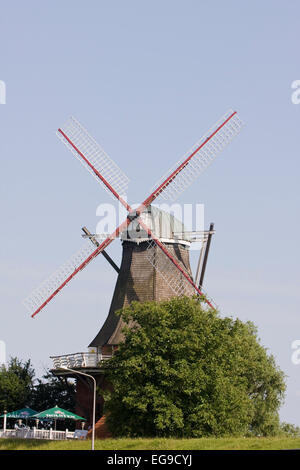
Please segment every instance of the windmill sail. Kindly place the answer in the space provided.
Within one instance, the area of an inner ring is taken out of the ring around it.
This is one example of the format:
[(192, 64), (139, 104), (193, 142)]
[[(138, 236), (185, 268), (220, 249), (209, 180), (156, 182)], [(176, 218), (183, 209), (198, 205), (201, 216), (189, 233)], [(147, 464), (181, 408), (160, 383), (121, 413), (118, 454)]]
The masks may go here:
[(243, 123), (236, 113), (230, 110), (185, 154), (183, 158), (172, 167), (164, 177), (159, 180), (159, 181), (151, 191), (152, 201), (159, 196), (165, 199), (173, 201), (188, 187), (195, 181), (198, 177), (212, 162), (216, 157), (230, 142), (241, 130)]
[[(157, 250), (155, 249), (157, 245), (154, 240), (149, 240), (147, 249), (146, 256), (151, 265), (155, 268), (158, 273), (164, 280), (172, 290), (176, 296), (187, 295), (191, 295), (195, 292), (193, 288), (187, 281), (179, 270), (174, 270), (174, 266), (171, 260), (166, 256), (157, 256)], [(183, 265), (180, 267), (186, 271), (185, 267)], [(165, 245), (166, 251), (167, 249)]]
[[(165, 243), (160, 242), (158, 246), (163, 245), (165, 256), (157, 256), (157, 252), (154, 248), (157, 246), (157, 242), (153, 239), (148, 241), (148, 246), (146, 254), (146, 257), (150, 263), (161, 277), (172, 290), (176, 296), (182, 296), (201, 295), (206, 305), (210, 308), (217, 309), (216, 305), (212, 298), (209, 297), (203, 289), (199, 290), (190, 277), (185, 267), (178, 259), (175, 261), (173, 256), (169, 251)], [(174, 271), (174, 264), (178, 269)], [(165, 255), (167, 251), (169, 255)]]
[[(235, 112), (229, 111), (183, 158), (170, 173), (167, 178), (163, 178), (156, 188), (144, 202), (134, 211), (122, 197), (126, 192), (129, 179), (108, 156), (75, 118), (71, 117), (62, 128), (58, 129), (57, 135), (71, 151), (112, 196), (116, 198), (125, 206), (129, 213), (123, 223), (96, 248), (88, 244), (74, 256), (27, 298), (24, 302), (31, 312), (33, 317), (48, 304), (51, 299), (58, 294), (63, 287), (94, 258), (100, 253), (134, 221), (138, 221), (147, 233), (152, 243), (159, 247), (163, 253), (165, 260), (158, 263), (156, 258), (149, 254), (148, 258), (157, 271), (165, 280), (172, 289), (176, 295), (182, 295), (192, 291), (203, 297), (203, 292), (198, 289), (191, 277), (159, 239), (153, 235), (149, 227), (141, 221), (140, 216), (158, 196), (173, 200), (193, 182), (240, 130), (243, 124)], [(173, 264), (173, 273), (170, 277), (169, 263)], [(212, 307), (210, 300), (204, 295), (205, 302)]]
[(31, 315), (36, 314), (44, 305), (50, 301), (54, 293), (61, 289), (63, 286), (65, 281), (71, 277), (73, 273), (77, 270), (84, 260), (88, 259), (91, 254), (95, 251), (95, 247), (89, 243), (85, 243), (83, 247), (77, 252), (48, 278), (27, 297), (23, 302)]
[(104, 151), (90, 134), (86, 130), (74, 117), (70, 117), (64, 125), (64, 126), (57, 130), (57, 134), (60, 139), (71, 151), (87, 169), (104, 187), (108, 191), (110, 195), (119, 198), (118, 195), (126, 195), (129, 179), (124, 173), (108, 155)]
[(33, 312), (31, 316), (33, 317), (38, 313), (60, 292), (62, 288), (66, 286), (70, 281), (76, 275), (83, 269), (97, 256), (111, 244), (113, 240), (119, 236), (122, 232), (129, 225), (130, 221), (126, 218), (125, 221), (118, 227), (95, 249), (94, 245), (89, 243), (85, 243), (84, 247), (78, 252), (70, 258), (68, 262), (63, 265), (37, 288), (30, 296), (26, 298), (23, 302), (28, 309)]

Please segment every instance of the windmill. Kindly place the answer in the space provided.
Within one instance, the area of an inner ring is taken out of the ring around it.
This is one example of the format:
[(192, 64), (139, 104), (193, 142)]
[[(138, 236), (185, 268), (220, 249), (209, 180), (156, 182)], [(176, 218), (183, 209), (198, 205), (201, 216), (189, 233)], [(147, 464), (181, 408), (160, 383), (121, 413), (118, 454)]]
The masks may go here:
[[(157, 224), (163, 214), (152, 205), (159, 197), (173, 202), (186, 188), (190, 186), (239, 132), (243, 124), (235, 111), (229, 110), (154, 187), (148, 197), (134, 210), (124, 198), (129, 181), (127, 177), (102, 149), (77, 120), (72, 117), (57, 132), (58, 136), (74, 155), (109, 193), (115, 199), (127, 209), (127, 217), (112, 233), (99, 240), (98, 234), (92, 234), (84, 227), (84, 237), (88, 239), (83, 248), (32, 293), (24, 302), (33, 317), (40, 313), (59, 292), (94, 259), (100, 254), (104, 255), (118, 273), (118, 278), (109, 314), (100, 331), (90, 345), (93, 353), (88, 354), (80, 353), (67, 357), (54, 358), (54, 370), (59, 371), (64, 362), (69, 367), (89, 367), (96, 375), (99, 353), (102, 359), (112, 354), (114, 348), (122, 339), (122, 318), (115, 316), (115, 311), (133, 300), (144, 300), (168, 298), (175, 296), (196, 294), (210, 308), (214, 308), (213, 302), (202, 289), (203, 279), (211, 236), (213, 232), (213, 225), (207, 233), (199, 234), (204, 240), (195, 282), (190, 268), (188, 247), (192, 239), (175, 219), (169, 220), (168, 228), (161, 231)], [(123, 255), (120, 269), (113, 262), (105, 250), (117, 238), (121, 238), (123, 246)], [(95, 349), (97, 349), (98, 359), (94, 362)], [(202, 264), (202, 275), (199, 279), (201, 262)], [(168, 216), (163, 215), (163, 221)]]

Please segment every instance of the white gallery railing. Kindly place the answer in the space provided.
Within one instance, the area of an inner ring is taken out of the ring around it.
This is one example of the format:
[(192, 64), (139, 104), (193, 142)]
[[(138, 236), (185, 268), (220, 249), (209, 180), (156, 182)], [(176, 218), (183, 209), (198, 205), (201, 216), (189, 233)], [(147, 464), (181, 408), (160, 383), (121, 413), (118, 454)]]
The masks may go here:
[(51, 430), (36, 429), (35, 427), (31, 429), (12, 429), (0, 430), (0, 438), (10, 438), (33, 439), (40, 439), (57, 440), (74, 439), (74, 432), (69, 432), (68, 430), (64, 431), (57, 431), (50, 429)]
[(112, 355), (105, 355), (98, 353), (82, 352), (78, 353), (66, 355), (56, 356), (51, 356), (53, 363), (53, 368), (57, 370), (63, 368), (84, 368), (99, 367), (100, 362), (110, 359)]

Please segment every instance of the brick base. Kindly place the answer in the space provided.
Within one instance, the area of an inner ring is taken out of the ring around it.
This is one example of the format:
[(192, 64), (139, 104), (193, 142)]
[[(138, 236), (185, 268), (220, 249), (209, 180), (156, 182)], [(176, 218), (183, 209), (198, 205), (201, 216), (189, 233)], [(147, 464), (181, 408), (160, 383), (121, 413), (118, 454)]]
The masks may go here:
[[(112, 435), (109, 431), (106, 422), (106, 417), (104, 414), (97, 422), (95, 426), (95, 438), (100, 439), (104, 439), (112, 437)], [(91, 439), (92, 437), (92, 429), (91, 429), (88, 431), (87, 438)]]

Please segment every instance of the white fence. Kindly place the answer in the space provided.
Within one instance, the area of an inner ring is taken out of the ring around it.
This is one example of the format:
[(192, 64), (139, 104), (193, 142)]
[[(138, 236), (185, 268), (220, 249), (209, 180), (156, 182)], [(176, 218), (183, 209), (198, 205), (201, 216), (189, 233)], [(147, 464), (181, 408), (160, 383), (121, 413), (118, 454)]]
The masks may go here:
[(53, 363), (54, 369), (59, 369), (67, 367), (68, 368), (82, 368), (99, 367), (99, 362), (110, 359), (112, 355), (105, 355), (96, 353), (80, 352), (79, 353), (57, 356), (51, 356)]
[(74, 432), (69, 432), (68, 430), (64, 431), (56, 431), (51, 429), (49, 430), (42, 430), (34, 428), (32, 429), (12, 429), (0, 430), (0, 438), (10, 438), (33, 439), (38, 439), (57, 440), (74, 439)]

